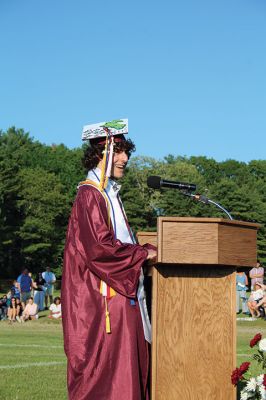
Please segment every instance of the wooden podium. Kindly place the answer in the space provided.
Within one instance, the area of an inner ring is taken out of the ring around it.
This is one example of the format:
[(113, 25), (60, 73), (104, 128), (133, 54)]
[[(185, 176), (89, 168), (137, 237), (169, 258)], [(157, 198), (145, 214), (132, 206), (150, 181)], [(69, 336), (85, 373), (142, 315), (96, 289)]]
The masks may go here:
[(158, 217), (157, 233), (138, 233), (140, 245), (148, 242), (158, 246), (158, 262), (152, 269), (152, 355), (151, 400), (235, 400), (236, 391), (231, 382), (231, 372), (236, 366), (236, 268), (255, 267), (257, 258), (256, 243), (258, 224), (214, 218)]

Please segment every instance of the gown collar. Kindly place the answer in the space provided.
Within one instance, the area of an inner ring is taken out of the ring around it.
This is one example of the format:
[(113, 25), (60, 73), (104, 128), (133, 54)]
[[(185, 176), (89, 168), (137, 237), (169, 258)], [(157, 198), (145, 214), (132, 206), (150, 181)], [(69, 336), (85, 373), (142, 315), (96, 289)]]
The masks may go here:
[[(117, 196), (121, 188), (121, 185), (119, 184), (114, 180), (110, 178), (109, 177), (107, 186), (105, 190), (108, 194), (112, 194)], [(100, 177), (101, 171), (99, 168), (95, 168), (95, 169), (88, 171), (87, 179), (89, 179), (97, 183), (101, 182), (100, 181)]]

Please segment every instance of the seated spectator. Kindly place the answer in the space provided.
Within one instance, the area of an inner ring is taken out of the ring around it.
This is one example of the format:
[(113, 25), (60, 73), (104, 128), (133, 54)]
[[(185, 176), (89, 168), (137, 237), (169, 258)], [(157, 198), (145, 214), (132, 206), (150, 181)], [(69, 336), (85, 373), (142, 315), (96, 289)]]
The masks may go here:
[(7, 319), (8, 309), (8, 304), (9, 306), (8, 302), (7, 297), (5, 294), (0, 300), (0, 320), (5, 320)]
[(255, 308), (259, 311), (260, 311), (261, 315), (261, 316), (265, 318), (266, 314), (266, 295), (265, 293), (266, 289), (266, 285), (259, 283), (258, 284), (264, 292), (264, 295), (262, 299), (257, 303)]
[(37, 303), (36, 305), (33, 301), (33, 297), (30, 297), (28, 301), (20, 319), (21, 322), (25, 322), (27, 320), (33, 320), (38, 319), (38, 313), (37, 315), (38, 310)]
[(257, 304), (261, 301), (264, 296), (263, 289), (262, 289), (260, 284), (259, 283), (255, 283), (254, 286), (254, 290), (252, 291), (247, 304), (250, 311), (252, 317), (259, 317), (260, 315), (260, 313), (258, 309), (257, 308)]
[(256, 305), (255, 307), (258, 312), (260, 312), (260, 316), (265, 318), (266, 314), (266, 296), (264, 296)]
[(8, 319), (10, 323), (14, 322), (16, 321), (17, 311), (16, 301), (15, 297), (12, 297), (11, 300), (11, 302), (8, 308)]
[(23, 311), (21, 302), (19, 298), (16, 298), (16, 308), (17, 312), (16, 319), (19, 323), (20, 322), (20, 318), (22, 315), (22, 313)]
[(9, 291), (6, 295), (2, 296), (6, 298), (6, 301), (8, 308), (11, 303), (11, 297), (12, 299), (11, 291)]
[(61, 309), (61, 301), (60, 297), (55, 297), (54, 299), (54, 303), (51, 304), (49, 309), (50, 311), (50, 316), (49, 314), (48, 318), (55, 319), (62, 318)]
[(0, 298), (0, 320), (2, 320), (4, 315), (3, 309), (2, 306), (3, 305), (2, 298)]

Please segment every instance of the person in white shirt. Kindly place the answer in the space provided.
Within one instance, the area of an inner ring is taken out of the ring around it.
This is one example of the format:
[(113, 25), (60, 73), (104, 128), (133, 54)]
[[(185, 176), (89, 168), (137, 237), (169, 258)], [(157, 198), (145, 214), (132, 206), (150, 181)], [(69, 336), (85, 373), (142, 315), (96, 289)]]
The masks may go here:
[(50, 267), (46, 266), (46, 271), (42, 273), (42, 277), (45, 281), (44, 288), (45, 286), (45, 306), (47, 310), (48, 308), (48, 297), (50, 301), (50, 306), (53, 302), (53, 298), (54, 284), (56, 282), (56, 278), (54, 273), (52, 272)]
[(264, 293), (260, 283), (255, 283), (254, 288), (254, 290), (252, 291), (247, 304), (251, 314), (253, 318), (255, 317), (259, 317), (260, 315), (260, 313), (257, 307), (257, 306), (263, 298), (264, 297)]
[(61, 309), (61, 301), (60, 297), (55, 297), (54, 302), (55, 303), (51, 304), (49, 309), (50, 311), (50, 315), (47, 317), (53, 319), (57, 319), (62, 318)]

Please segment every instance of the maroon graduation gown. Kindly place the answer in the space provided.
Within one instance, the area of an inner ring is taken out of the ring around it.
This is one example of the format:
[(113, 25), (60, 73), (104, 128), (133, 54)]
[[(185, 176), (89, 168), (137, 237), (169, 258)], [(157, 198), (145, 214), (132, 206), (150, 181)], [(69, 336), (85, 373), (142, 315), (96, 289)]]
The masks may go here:
[[(115, 239), (113, 231), (108, 226), (108, 217), (105, 199), (97, 189), (91, 186), (81, 186), (74, 204), (69, 223), (66, 241), (62, 282), (62, 315), (65, 351), (68, 359), (67, 374), (69, 400), (137, 400), (148, 399), (147, 391), (148, 363), (148, 345), (145, 340), (140, 311), (136, 297), (140, 272), (147, 255), (147, 250), (138, 244), (125, 244)], [(103, 296), (99, 292), (100, 280), (104, 281), (116, 291), (116, 295), (108, 300), (111, 325), (111, 333), (107, 334), (105, 328), (105, 305)], [(135, 305), (131, 305), (130, 299), (135, 299)]]

